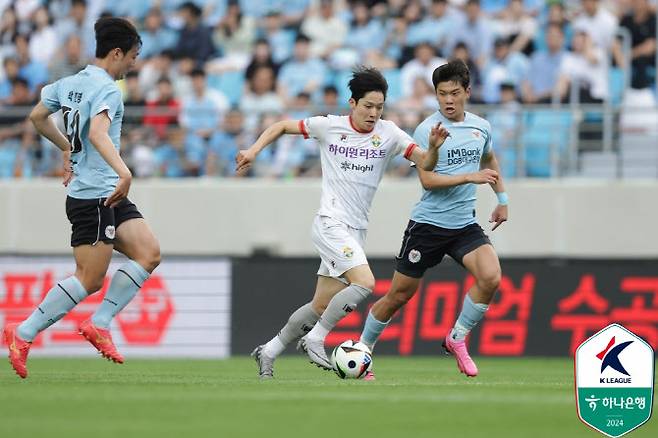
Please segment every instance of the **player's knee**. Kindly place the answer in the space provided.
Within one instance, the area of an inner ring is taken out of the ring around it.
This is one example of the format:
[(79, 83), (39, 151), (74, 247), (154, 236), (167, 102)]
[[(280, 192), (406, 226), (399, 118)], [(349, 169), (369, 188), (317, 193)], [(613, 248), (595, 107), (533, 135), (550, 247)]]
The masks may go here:
[(318, 315), (322, 315), (326, 309), (328, 304), (328, 303), (321, 302), (317, 301), (314, 300), (311, 305), (312, 310)]
[(159, 245), (156, 245), (154, 249), (150, 252), (149, 263), (149, 267), (148, 271), (151, 272), (157, 268), (161, 262), (161, 254), (160, 250)]
[(375, 287), (375, 280), (374, 276), (370, 275), (367, 276), (364, 276), (356, 281), (354, 281), (354, 284), (356, 284), (369, 291), (371, 294)]
[(490, 293), (494, 293), (498, 288), (500, 284), (501, 278), (501, 273), (498, 269), (497, 271), (493, 271), (485, 274), (479, 281), (481, 287), (485, 290)]
[(159, 244), (155, 242), (150, 245), (146, 247), (140, 257), (140, 260), (135, 260), (139, 263), (150, 273), (154, 271), (159, 265), (161, 261), (161, 256)]
[(104, 276), (98, 276), (82, 275), (81, 278), (79, 277), (80, 282), (89, 295), (96, 292), (102, 288), (104, 284), (104, 280), (105, 280)]

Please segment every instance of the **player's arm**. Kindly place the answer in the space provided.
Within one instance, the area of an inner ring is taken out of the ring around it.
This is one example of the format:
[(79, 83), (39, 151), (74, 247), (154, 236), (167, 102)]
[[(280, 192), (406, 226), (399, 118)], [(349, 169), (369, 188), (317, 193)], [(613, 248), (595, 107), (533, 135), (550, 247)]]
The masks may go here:
[(450, 135), (447, 129), (441, 126), (440, 122), (431, 128), (428, 141), (428, 149), (424, 150), (419, 147), (413, 147), (409, 156), (405, 155), (409, 160), (416, 164), (416, 166), (426, 171), (433, 171), (436, 166), (438, 159), (438, 155), (439, 149), (446, 139)]
[(114, 192), (105, 201), (106, 206), (114, 207), (122, 200), (127, 197), (132, 179), (132, 174), (120, 156), (109, 135), (109, 128), (112, 123), (106, 109), (91, 119), (89, 133), (89, 140), (109, 166), (118, 174), (119, 178)]
[(303, 121), (291, 120), (283, 120), (275, 123), (270, 126), (263, 132), (252, 146), (248, 149), (239, 151), (236, 160), (237, 166), (235, 171), (239, 172), (246, 170), (251, 166), (256, 157), (262, 150), (285, 134), (303, 134)]
[(431, 171), (426, 171), (420, 168), (417, 168), (421, 184), (425, 190), (431, 190), (442, 189), (470, 183), (477, 184), (491, 184), (495, 183), (498, 177), (498, 173), (490, 169), (484, 169), (478, 172), (473, 173), (452, 175), (441, 174)]
[[(504, 222), (508, 220), (508, 197), (505, 191), (504, 185), (502, 177), (497, 177), (494, 183), (489, 183), (497, 196), (498, 200), (498, 204), (494, 210), (489, 220), (490, 223), (494, 223), (492, 230), (494, 230)], [(500, 167), (493, 151), (488, 152), (483, 155), (481, 162), (481, 169), (493, 171), (500, 175)]]
[(70, 152), (71, 146), (69, 141), (57, 127), (52, 119), (49, 116), (53, 113), (40, 101), (33, 109), (29, 115), (29, 119), (40, 135), (44, 136), (64, 152)]

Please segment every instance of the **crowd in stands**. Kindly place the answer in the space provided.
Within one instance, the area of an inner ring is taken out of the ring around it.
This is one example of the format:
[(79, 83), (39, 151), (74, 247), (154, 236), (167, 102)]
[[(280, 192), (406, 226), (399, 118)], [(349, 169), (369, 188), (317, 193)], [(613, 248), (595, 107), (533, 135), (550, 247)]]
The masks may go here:
[[(248, 147), (265, 127), (281, 118), (298, 119), (317, 114), (348, 113), (349, 92), (346, 86), (353, 65), (364, 64), (380, 68), (390, 83), (385, 116), (412, 134), (418, 122), (437, 109), (430, 73), (448, 59), (461, 58), (472, 70), (472, 104), (484, 104), (484, 114), (494, 125), (494, 143), (508, 164), (504, 169), (507, 175), (515, 175), (514, 155), (506, 154), (505, 148), (518, 131), (519, 111), (526, 106), (566, 102), (623, 104), (629, 100), (638, 105), (656, 108), (656, 0), (371, 0), (0, 0), (0, 178), (54, 176), (62, 172), (59, 151), (39, 138), (25, 119), (30, 107), (39, 100), (41, 86), (82, 69), (95, 58), (93, 23), (102, 15), (129, 17), (140, 31), (143, 44), (136, 69), (120, 82), (126, 108), (121, 153), (137, 177), (234, 176), (234, 157), (239, 149)], [(319, 175), (318, 146), (299, 137), (284, 137), (258, 157), (260, 161), (248, 176), (280, 178)], [(412, 173), (403, 160), (394, 161), (390, 173), (402, 176)], [(528, 170), (524, 173), (542, 177), (547, 172)], [(622, 80), (628, 74), (627, 88)]]

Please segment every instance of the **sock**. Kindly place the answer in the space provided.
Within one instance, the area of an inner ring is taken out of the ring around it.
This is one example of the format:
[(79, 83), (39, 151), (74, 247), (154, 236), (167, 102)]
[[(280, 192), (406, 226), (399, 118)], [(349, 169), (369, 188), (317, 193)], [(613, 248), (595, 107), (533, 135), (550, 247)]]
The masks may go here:
[(111, 321), (134, 297), (150, 275), (143, 267), (133, 260), (129, 260), (126, 264), (122, 265), (116, 272), (113, 277), (108, 290), (101, 304), (97, 310), (92, 316), (92, 323), (97, 326), (104, 329), (108, 329)]
[(366, 344), (370, 349), (372, 351), (376, 342), (383, 331), (387, 326), (390, 321), (382, 322), (376, 319), (372, 313), (373, 312), (369, 312), (364, 327), (363, 331), (360, 338), (360, 342)]
[(31, 342), (36, 337), (38, 333), (44, 330), (59, 320), (64, 316), (74, 307), (89, 295), (80, 282), (74, 275), (61, 281), (51, 288), (43, 300), (30, 316), (18, 326), (17, 331), (19, 337), (26, 341)]
[(473, 302), (468, 293), (464, 300), (461, 312), (450, 334), (453, 340), (463, 340), (477, 323), (482, 319), (489, 306), (486, 304)]
[(324, 339), (327, 335), (343, 317), (352, 311), (364, 300), (370, 295), (372, 291), (357, 284), (352, 284), (337, 293), (331, 300), (318, 322), (308, 334), (309, 337)]
[(289, 344), (295, 341), (311, 330), (321, 316), (312, 309), (311, 303), (307, 303), (292, 313), (287, 322), (278, 334), (265, 345), (263, 352), (268, 357), (274, 358), (281, 354)]

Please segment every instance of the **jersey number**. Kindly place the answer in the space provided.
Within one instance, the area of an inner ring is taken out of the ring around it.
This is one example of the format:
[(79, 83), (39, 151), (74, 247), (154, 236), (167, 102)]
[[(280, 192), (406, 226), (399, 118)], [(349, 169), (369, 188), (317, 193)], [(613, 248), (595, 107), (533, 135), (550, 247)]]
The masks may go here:
[(71, 145), (71, 152), (76, 153), (82, 151), (82, 142), (80, 136), (80, 112), (71, 108), (63, 106), (62, 108), (67, 137)]

